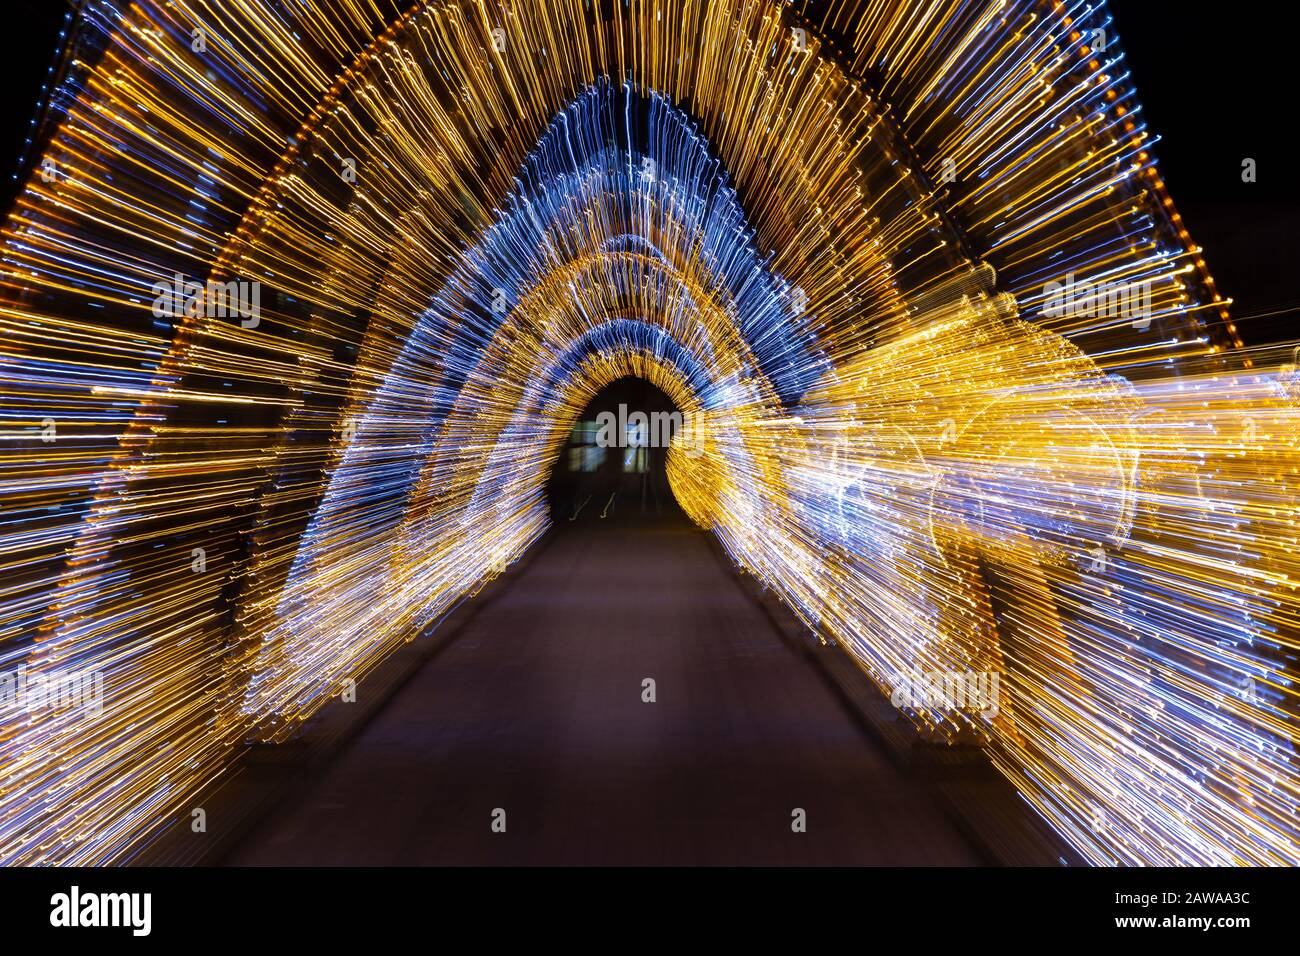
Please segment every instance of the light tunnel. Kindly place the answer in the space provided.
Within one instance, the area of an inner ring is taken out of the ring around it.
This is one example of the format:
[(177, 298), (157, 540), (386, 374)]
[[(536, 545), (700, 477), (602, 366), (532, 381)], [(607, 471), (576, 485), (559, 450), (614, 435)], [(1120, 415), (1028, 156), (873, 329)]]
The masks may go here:
[[(164, 3), (91, 0), (84, 13), (86, 54), (55, 92), (64, 114), (4, 231), (0, 364), (9, 442), (3, 460), (1, 667), (103, 674), (104, 708), (6, 716), (0, 743), (0, 860), (23, 863), (127, 863), (255, 742), (286, 742), (341, 691), (503, 571), (548, 531), (545, 481), (578, 414), (605, 385), (631, 375), (657, 385), (698, 427), (668, 450), (668, 479), (683, 510), (818, 634), (834, 641), (931, 738), (981, 748), (1031, 807), (1092, 864), (1297, 864), (1297, 385), (1294, 372), (1242, 353), (1228, 310), (1163, 186), (1118, 43), (1093, 48), (1110, 23), (1104, 5), (1030, 0), (792, 4), (747, 0)], [(948, 707), (906, 693), (934, 675), (998, 675), (997, 707)], [(172, 277), (257, 288), (257, 313), (214, 314), (210, 299), (159, 299)], [(1144, 291), (1143, 313), (1059, 306), (1052, 290), (1065, 282)]]

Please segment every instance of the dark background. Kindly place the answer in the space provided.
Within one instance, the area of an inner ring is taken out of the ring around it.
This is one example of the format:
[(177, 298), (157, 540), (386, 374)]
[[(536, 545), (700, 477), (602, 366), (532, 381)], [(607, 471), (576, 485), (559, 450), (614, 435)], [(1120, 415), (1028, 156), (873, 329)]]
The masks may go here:
[(72, 5), (70, 0), (6, 0), (6, 28), (0, 34), (0, 87), (4, 92), (0, 113), (0, 214), (6, 214), (19, 185), (14, 176), (27, 154), (27, 140), (32, 130), (32, 121), (46, 97), (44, 88), (59, 47), (59, 33), (64, 28), (66, 16)]
[[(1221, 293), (1233, 299), (1232, 316), (1248, 346), (1300, 337), (1300, 259), (1300, 191), (1293, 151), (1298, 54), (1291, 21), (1295, 10), (1278, 4), (1172, 3), (1149, 0), (1111, 0), (1111, 11), (1150, 131), (1162, 138), (1154, 147), (1166, 185), (1194, 241), (1205, 249), (1205, 259)], [(1242, 160), (1248, 156), (1257, 160), (1257, 182), (1242, 183)]]
[[(1111, 0), (1114, 25), (1135, 81), (1149, 130), (1162, 138), (1154, 147), (1165, 181), (1195, 242), (1204, 247), (1206, 260), (1223, 295), (1234, 298), (1233, 317), (1248, 345), (1300, 337), (1300, 310), (1300, 294), (1293, 281), (1300, 276), (1300, 247), (1295, 238), (1300, 221), (1300, 188), (1291, 150), (1296, 67), (1300, 58), (1290, 25), (1290, 10), (1278, 4), (1172, 3), (1149, 0)], [(0, 112), (0, 210), (7, 210), (18, 183), (12, 176), (24, 156), (27, 138), (70, 0), (7, 0), (10, 27), (0, 39), (0, 80), (6, 93)], [(1241, 164), (1246, 156), (1257, 160), (1257, 183), (1242, 183)]]

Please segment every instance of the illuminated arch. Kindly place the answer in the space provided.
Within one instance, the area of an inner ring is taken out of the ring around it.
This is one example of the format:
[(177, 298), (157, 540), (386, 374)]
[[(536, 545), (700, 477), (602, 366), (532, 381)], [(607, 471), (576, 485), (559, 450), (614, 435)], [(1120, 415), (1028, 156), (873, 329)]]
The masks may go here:
[[(368, 665), (534, 540), (546, 523), (532, 492), (580, 400), (616, 373), (648, 376), (707, 424), (703, 455), (670, 454), (670, 481), (690, 514), (813, 626), (834, 635), (887, 691), (912, 673), (996, 669), (1007, 674), (1007, 708), (997, 717), (909, 706), (914, 721), (956, 739), (973, 732), (1025, 797), (1093, 862), (1295, 862), (1296, 778), (1284, 648), (1295, 648), (1294, 390), (1226, 354), (1236, 330), (1161, 185), (1118, 53), (1090, 49), (1091, 29), (1110, 26), (1104, 5), (950, 0), (921, 7), (871, 0), (795, 10), (772, 2), (673, 0), (633, 6), (559, 2), (296, 5), (293, 11), (103, 0), (91, 5), (103, 52), (72, 79), (82, 89), (45, 153), (66, 175), (31, 179), (5, 230), (3, 371), (9, 420), (25, 426), (53, 420), (65, 444), (17, 449), (4, 547), (12, 582), (0, 599), (4, 659), (52, 671), (71, 662), (106, 670), (113, 709), (89, 727), (71, 712), (4, 728), (0, 860), (92, 862), (125, 858), (197, 789), (224, 771), (247, 736), (285, 737), (322, 704), (343, 672)], [(152, 286), (174, 274), (261, 283), (260, 322), (154, 315)], [(1049, 285), (1066, 278), (1150, 286), (1149, 335), (1126, 317), (1049, 314)], [(481, 533), (501, 536), (492, 561), (461, 547), (441, 564), (412, 560), (409, 539), (468, 518), (451, 505), (485, 504)], [(382, 636), (303, 644), (318, 614), (360, 604), (365, 586), (393, 616)], [(509, 244), (513, 233), (554, 241), (587, 228), (566, 256)], [(1240, 455), (1242, 423), (1281, 436), (1268, 455)], [(492, 478), (523, 462), (533, 485), (501, 498)], [(626, 224), (583, 224), (601, 206), (629, 203)], [(546, 361), (522, 362), (507, 334), (532, 335)], [(357, 534), (353, 507), (384, 515), (384, 533)], [(1161, 605), (1195, 592), (1200, 603), (1182, 619)], [(1187, 483), (1204, 470), (1214, 486), (1190, 504)], [(1232, 682), (1249, 675), (1267, 690), (1243, 700)], [(1169, 736), (1209, 747), (1212, 769), (1191, 745), (1169, 751)], [(995, 621), (991, 592), (1016, 610)], [(431, 568), (447, 582), (430, 602)]]

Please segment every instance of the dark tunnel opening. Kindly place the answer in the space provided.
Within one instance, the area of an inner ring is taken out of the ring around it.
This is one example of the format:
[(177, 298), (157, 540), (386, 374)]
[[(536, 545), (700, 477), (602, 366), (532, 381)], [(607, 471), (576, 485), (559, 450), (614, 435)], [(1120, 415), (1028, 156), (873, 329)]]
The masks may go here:
[(684, 521), (684, 514), (673, 496), (666, 469), (670, 438), (682, 432), (682, 413), (663, 391), (644, 379), (628, 376), (614, 381), (601, 390), (580, 413), (552, 469), (547, 490), (552, 519), (559, 525), (597, 520), (636, 521)]

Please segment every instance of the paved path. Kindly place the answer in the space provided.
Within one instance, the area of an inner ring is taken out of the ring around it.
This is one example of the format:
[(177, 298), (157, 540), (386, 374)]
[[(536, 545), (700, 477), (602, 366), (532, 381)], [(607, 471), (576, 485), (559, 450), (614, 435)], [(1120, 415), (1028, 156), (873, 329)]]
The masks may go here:
[[(506, 591), (474, 617), (453, 642), (418, 671), (330, 764), (251, 831), (225, 862), (242, 865), (571, 864), (972, 864), (981, 859), (943, 810), (924, 777), (901, 775), (803, 655), (786, 643), (697, 531), (681, 523), (637, 528), (596, 521), (568, 525)], [(807, 833), (791, 832), (793, 809), (806, 811)], [(495, 808), (506, 810), (506, 833), (491, 832)], [(642, 702), (644, 678), (655, 680), (656, 703)]]

